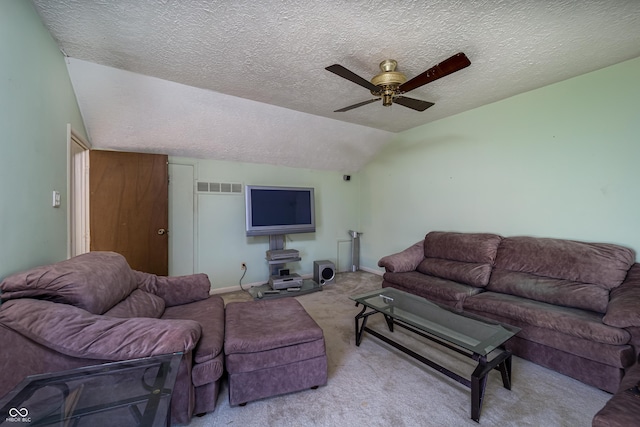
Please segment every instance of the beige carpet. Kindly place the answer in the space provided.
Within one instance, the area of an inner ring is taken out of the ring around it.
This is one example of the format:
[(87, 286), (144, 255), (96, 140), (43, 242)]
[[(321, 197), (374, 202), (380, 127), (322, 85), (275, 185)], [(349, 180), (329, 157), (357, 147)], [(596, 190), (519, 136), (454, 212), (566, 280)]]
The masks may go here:
[[(403, 354), (366, 333), (360, 347), (355, 347), (354, 330), (354, 316), (360, 311), (348, 297), (381, 287), (381, 277), (366, 272), (338, 273), (336, 283), (324, 287), (321, 292), (296, 297), (324, 331), (329, 365), (329, 384), (316, 390), (308, 390), (249, 403), (243, 407), (229, 407), (226, 383), (222, 389), (216, 410), (200, 418), (194, 418), (188, 426), (395, 426), (477, 426), (470, 418), (470, 389)], [(592, 418), (611, 396), (607, 393), (522, 359), (514, 357), (512, 371), (512, 391), (503, 388), (499, 372), (494, 371), (489, 375), (480, 423), (485, 426), (590, 426)], [(474, 370), (474, 361), (456, 353), (442, 350), (415, 338), (412, 334), (397, 327), (394, 337), (450, 369), (467, 376)], [(223, 295), (226, 302), (250, 300), (249, 294), (240, 291)], [(382, 316), (371, 316), (367, 324), (385, 332)]]

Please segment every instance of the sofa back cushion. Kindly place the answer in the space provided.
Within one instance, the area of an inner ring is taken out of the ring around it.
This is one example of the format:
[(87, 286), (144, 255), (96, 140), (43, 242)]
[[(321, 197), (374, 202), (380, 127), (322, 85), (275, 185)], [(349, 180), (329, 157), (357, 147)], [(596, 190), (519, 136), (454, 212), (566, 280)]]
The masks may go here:
[(466, 284), (477, 287), (484, 287), (488, 283), (498, 247), (502, 238), (498, 235), (486, 233), (464, 233), (442, 232), (431, 232), (426, 235), (424, 242), (424, 249), (425, 259), (418, 265), (417, 270), (421, 273)]
[(609, 298), (609, 291), (622, 283), (635, 259), (635, 254), (631, 249), (611, 244), (582, 242), (560, 239), (525, 237), (504, 238), (498, 249), (494, 271), (487, 289), (492, 291), (511, 294), (553, 304), (586, 309), (605, 313)]
[(158, 276), (154, 274), (147, 273), (133, 270), (133, 273), (136, 278), (139, 288), (144, 291), (161, 297), (164, 301), (166, 307), (186, 304), (208, 298), (211, 286), (208, 276), (203, 273), (181, 276)]
[(102, 314), (128, 296), (137, 286), (137, 281), (125, 259), (122, 255), (112, 252), (90, 252), (51, 265), (37, 267), (8, 277), (0, 284), (1, 296), (2, 300), (7, 300), (21, 298), (34, 298), (72, 305), (81, 308), (94, 314)]
[(103, 314), (107, 316), (122, 318), (146, 317), (151, 318), (160, 318), (165, 310), (165, 302), (161, 297), (144, 291), (140, 289), (135, 289), (131, 294)]

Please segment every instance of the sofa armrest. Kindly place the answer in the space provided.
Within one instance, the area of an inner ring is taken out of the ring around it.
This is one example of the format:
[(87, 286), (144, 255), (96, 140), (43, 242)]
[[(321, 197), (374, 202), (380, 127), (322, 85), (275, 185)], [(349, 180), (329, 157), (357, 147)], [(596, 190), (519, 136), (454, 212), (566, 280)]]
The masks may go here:
[(640, 264), (635, 263), (628, 272), (624, 282), (610, 292), (610, 297), (605, 316), (603, 318), (603, 322), (608, 325), (621, 328), (640, 327)]
[(387, 272), (407, 272), (415, 270), (420, 263), (424, 260), (424, 240), (421, 240), (410, 247), (398, 253), (386, 256), (380, 259), (378, 263), (378, 267), (384, 267)]
[(133, 271), (138, 280), (138, 287), (145, 291), (159, 296), (164, 299), (166, 307), (185, 304), (208, 298), (211, 288), (211, 284), (207, 275), (202, 273), (182, 276), (158, 276), (153, 274), (137, 271)]
[(92, 314), (82, 309), (70, 305), (26, 298), (7, 301), (0, 308), (0, 323), (31, 340), (58, 352), (73, 357), (112, 361), (116, 361), (177, 352), (185, 353), (194, 349), (201, 335), (201, 326), (197, 322), (189, 320), (167, 320), (147, 318), (116, 318)]

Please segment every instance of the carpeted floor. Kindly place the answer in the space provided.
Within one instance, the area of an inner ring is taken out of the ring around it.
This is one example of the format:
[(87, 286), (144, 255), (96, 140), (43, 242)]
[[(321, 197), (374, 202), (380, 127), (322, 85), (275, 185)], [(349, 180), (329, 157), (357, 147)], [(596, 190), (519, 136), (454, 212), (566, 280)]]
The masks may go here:
[[(243, 407), (229, 407), (226, 383), (222, 388), (216, 411), (193, 419), (188, 427), (223, 426), (445, 426), (479, 425), (470, 419), (470, 389), (403, 354), (366, 333), (359, 348), (354, 345), (354, 316), (360, 311), (348, 297), (381, 287), (381, 276), (360, 271), (353, 273), (339, 273), (335, 284), (325, 286), (322, 291), (296, 297), (324, 331), (329, 365), (329, 384), (316, 390), (309, 390), (252, 402)], [(512, 391), (503, 388), (499, 372), (494, 371), (489, 375), (480, 422), (483, 426), (590, 426), (592, 418), (611, 396), (607, 393), (522, 359), (514, 357), (512, 371)], [(394, 337), (424, 355), (458, 373), (468, 377), (475, 367), (472, 360), (422, 341), (398, 327)], [(222, 295), (226, 302), (252, 299), (247, 293), (239, 291)], [(385, 332), (383, 317), (375, 315), (369, 318), (368, 325)]]

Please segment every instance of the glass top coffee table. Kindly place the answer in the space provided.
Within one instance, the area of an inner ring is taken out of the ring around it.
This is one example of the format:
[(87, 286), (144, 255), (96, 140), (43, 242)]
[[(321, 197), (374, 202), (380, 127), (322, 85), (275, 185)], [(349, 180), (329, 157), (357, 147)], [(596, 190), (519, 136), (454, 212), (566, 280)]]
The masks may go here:
[(28, 376), (10, 392), (0, 400), (0, 425), (25, 426), (41, 426), (50, 425), (63, 427), (72, 426), (123, 426), (154, 427), (170, 425), (170, 402), (174, 385), (183, 353), (170, 354), (83, 367), (72, 370)]
[[(491, 370), (496, 369), (501, 373), (503, 384), (506, 389), (511, 389), (511, 352), (501, 347), (507, 340), (519, 332), (520, 328), (500, 323), (428, 301), (421, 297), (392, 288), (384, 288), (367, 293), (350, 297), (358, 305), (362, 304), (363, 308), (355, 318), (356, 345), (359, 346), (365, 331), (425, 364), (435, 369), (471, 389), (471, 418), (479, 423), (487, 376)], [(377, 313), (383, 314), (390, 332), (394, 331), (394, 324), (477, 361), (477, 365), (469, 380), (432, 361), (386, 336), (366, 326), (368, 317)]]

